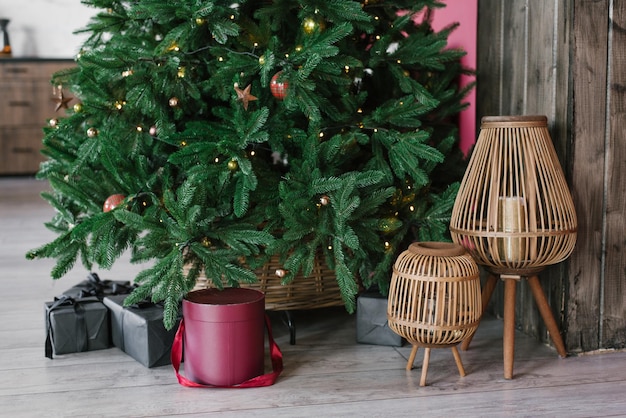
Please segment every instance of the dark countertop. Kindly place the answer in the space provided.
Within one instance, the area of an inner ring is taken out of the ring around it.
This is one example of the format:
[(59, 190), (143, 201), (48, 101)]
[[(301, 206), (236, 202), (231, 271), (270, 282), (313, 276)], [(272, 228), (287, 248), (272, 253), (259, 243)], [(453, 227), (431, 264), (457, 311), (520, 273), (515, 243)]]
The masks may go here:
[(36, 62), (64, 62), (75, 61), (75, 58), (56, 58), (34, 57), (4, 57), (0, 59), (0, 63), (15, 63)]

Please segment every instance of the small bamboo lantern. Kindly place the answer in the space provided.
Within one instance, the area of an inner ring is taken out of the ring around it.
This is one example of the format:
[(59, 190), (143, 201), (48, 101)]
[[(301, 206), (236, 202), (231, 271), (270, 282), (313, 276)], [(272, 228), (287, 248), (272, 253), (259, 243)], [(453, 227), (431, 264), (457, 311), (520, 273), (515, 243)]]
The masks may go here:
[(480, 304), (480, 283), (478, 266), (462, 246), (452, 243), (424, 242), (411, 244), (397, 259), (394, 266), (388, 299), (388, 323), (390, 328), (413, 345), (406, 369), (411, 370), (419, 346), (425, 347), (420, 386), (425, 386), (431, 348), (451, 347), (460, 376), (466, 376), (456, 345), (476, 330), (481, 313)]
[[(482, 118), (481, 130), (459, 190), (452, 212), (450, 230), (453, 241), (464, 246), (479, 264), (484, 265), (490, 274), (483, 289), (482, 308), (486, 307), (497, 283), (498, 276), (505, 281), (504, 309), (504, 377), (511, 380), (513, 374), (513, 355), (514, 349), (516, 282), (523, 278), (527, 279), (543, 320), (560, 355), (565, 358), (566, 351), (556, 323), (538, 279), (538, 273), (547, 266), (563, 261), (572, 253), (576, 241), (577, 219), (572, 198), (547, 128), (547, 118), (543, 116), (493, 116)], [(466, 350), (472, 338), (471, 334), (460, 346)]]

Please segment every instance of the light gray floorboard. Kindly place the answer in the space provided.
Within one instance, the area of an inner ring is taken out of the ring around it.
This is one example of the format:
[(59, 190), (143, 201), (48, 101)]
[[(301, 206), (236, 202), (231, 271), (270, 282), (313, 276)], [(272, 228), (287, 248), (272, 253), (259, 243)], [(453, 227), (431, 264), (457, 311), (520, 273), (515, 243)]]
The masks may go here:
[[(0, 416), (15, 417), (196, 417), (216, 416), (293, 417), (413, 417), (417, 416), (466, 417), (546, 416), (589, 417), (626, 416), (626, 352), (610, 352), (572, 356), (560, 360), (554, 350), (521, 333), (516, 333), (515, 379), (505, 381), (502, 376), (502, 321), (496, 318), (485, 318), (470, 348), (461, 354), (468, 376), (459, 377), (450, 349), (433, 349), (431, 356), (427, 387), (419, 387), (423, 351), (419, 350), (413, 371), (404, 370), (411, 346), (391, 347), (355, 343), (355, 318), (340, 308), (295, 313), (297, 344), (290, 346), (288, 331), (279, 314), (271, 313), (275, 337), (284, 354), (285, 371), (274, 386), (254, 389), (191, 389), (178, 385), (171, 366), (147, 369), (116, 348), (59, 356), (52, 360), (45, 358), (43, 350), (44, 334), (43, 304), (85, 277), (88, 272), (79, 265), (58, 282), (48, 278), (52, 260), (26, 261), (24, 255), (26, 251), (50, 240), (54, 236), (42, 226), (52, 215), (52, 210), (37, 195), (47, 184), (28, 178), (0, 178)], [(131, 280), (141, 267), (131, 265), (126, 257), (110, 271), (98, 271), (103, 278)]]

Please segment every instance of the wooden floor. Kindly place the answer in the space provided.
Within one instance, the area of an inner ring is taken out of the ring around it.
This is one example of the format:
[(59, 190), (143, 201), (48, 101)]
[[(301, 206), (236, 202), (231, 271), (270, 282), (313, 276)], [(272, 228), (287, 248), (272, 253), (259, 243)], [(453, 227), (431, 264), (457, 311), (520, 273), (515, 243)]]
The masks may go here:
[[(626, 416), (626, 352), (608, 352), (558, 358), (555, 351), (520, 333), (516, 335), (515, 377), (512, 381), (502, 379), (502, 322), (494, 317), (484, 320), (468, 352), (460, 352), (468, 375), (459, 378), (450, 349), (432, 350), (427, 387), (419, 387), (422, 353), (418, 351), (415, 370), (404, 371), (411, 346), (396, 348), (355, 343), (355, 318), (340, 308), (296, 313), (297, 345), (289, 345), (288, 332), (280, 316), (272, 315), (275, 336), (284, 353), (285, 371), (274, 386), (254, 389), (193, 389), (180, 386), (170, 366), (147, 369), (116, 348), (61, 356), (51, 360), (44, 357), (44, 327), (43, 304), (85, 277), (87, 272), (78, 266), (67, 276), (54, 283), (49, 277), (51, 260), (25, 261), (25, 251), (50, 240), (54, 236), (42, 226), (52, 216), (52, 209), (37, 196), (46, 184), (27, 178), (0, 178), (0, 416), (7, 417), (203, 417), (216, 415), (238, 417), (415, 417), (424, 416), (461, 417), (548, 416), (587, 417)], [(105, 279), (132, 279), (138, 267), (123, 261), (110, 272), (98, 272)]]

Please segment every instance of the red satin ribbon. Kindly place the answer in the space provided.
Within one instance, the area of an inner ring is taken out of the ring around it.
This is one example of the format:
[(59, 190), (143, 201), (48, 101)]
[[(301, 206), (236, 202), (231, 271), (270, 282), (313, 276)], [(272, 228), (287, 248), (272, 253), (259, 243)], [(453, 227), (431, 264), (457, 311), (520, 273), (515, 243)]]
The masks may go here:
[(173, 342), (171, 353), (171, 361), (178, 381), (181, 385), (189, 387), (214, 388), (244, 388), (270, 386), (274, 383), (283, 370), (283, 357), (280, 349), (273, 339), (269, 317), (266, 314), (265, 319), (270, 349), (270, 353), (273, 371), (269, 373), (252, 378), (239, 384), (230, 386), (226, 385), (208, 385), (195, 382), (187, 378), (179, 373), (183, 349), (184, 320), (181, 321)]

